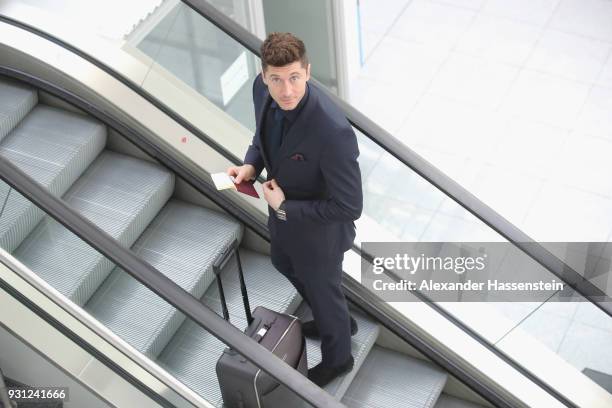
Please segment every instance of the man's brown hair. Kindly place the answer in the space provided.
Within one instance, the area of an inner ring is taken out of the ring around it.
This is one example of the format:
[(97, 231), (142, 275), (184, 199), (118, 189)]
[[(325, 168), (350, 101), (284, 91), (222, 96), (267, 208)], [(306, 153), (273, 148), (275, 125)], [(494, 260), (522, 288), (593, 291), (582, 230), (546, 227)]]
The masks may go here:
[(297, 37), (290, 33), (285, 33), (273, 32), (266, 38), (261, 47), (261, 55), (262, 67), (265, 72), (268, 65), (278, 67), (287, 65), (297, 61), (300, 61), (303, 68), (307, 68), (308, 60), (304, 43)]

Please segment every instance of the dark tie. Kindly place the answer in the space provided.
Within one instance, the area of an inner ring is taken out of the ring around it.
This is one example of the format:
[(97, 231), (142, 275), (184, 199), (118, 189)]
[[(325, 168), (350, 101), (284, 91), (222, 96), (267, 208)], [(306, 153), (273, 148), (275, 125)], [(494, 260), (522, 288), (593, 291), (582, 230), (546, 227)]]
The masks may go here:
[(272, 126), (270, 126), (269, 144), (270, 160), (271, 163), (275, 163), (282, 141), (283, 132), (284, 116), (281, 111), (279, 107), (273, 110), (273, 121)]

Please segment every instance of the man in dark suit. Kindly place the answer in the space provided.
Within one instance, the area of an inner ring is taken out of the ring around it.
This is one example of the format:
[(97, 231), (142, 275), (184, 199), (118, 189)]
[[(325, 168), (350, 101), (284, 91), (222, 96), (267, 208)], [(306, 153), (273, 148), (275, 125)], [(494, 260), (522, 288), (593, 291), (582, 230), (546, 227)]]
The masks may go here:
[(228, 168), (228, 174), (234, 176), (237, 183), (254, 178), (266, 167), (268, 181), (263, 185), (264, 197), (269, 205), (268, 225), (270, 230), (272, 264), (288, 278), (311, 308), (314, 320), (303, 324), (305, 336), (321, 338), (322, 362), (308, 371), (308, 377), (320, 387), (353, 368), (350, 336), (358, 331), (356, 323), (349, 315), (347, 303), (341, 288), (343, 257), (355, 238), (355, 220), (360, 217), (363, 203), (360, 171), (357, 159), (359, 152), (355, 134), (343, 113), (319, 88), (309, 83), (310, 67), (303, 42), (289, 33), (271, 33), (261, 47), (263, 72), (255, 80), (253, 86), (253, 98), (256, 116), (256, 131), (242, 166)]

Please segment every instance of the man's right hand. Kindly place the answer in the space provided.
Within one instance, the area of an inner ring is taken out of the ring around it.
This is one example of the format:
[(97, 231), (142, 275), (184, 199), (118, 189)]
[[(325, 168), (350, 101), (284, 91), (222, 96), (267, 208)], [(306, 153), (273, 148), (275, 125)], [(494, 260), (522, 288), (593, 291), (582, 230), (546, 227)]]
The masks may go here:
[(227, 168), (227, 174), (234, 177), (235, 184), (238, 184), (245, 180), (250, 180), (255, 178), (255, 169), (253, 165), (249, 164), (245, 164), (241, 166), (235, 166)]

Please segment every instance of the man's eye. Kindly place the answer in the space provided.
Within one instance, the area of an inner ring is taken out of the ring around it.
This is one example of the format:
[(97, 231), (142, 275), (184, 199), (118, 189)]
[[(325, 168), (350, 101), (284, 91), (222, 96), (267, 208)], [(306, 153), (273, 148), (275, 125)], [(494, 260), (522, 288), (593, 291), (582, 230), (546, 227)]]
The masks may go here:
[(300, 78), (298, 77), (291, 77), (290, 80), (294, 82), (298, 80)]

